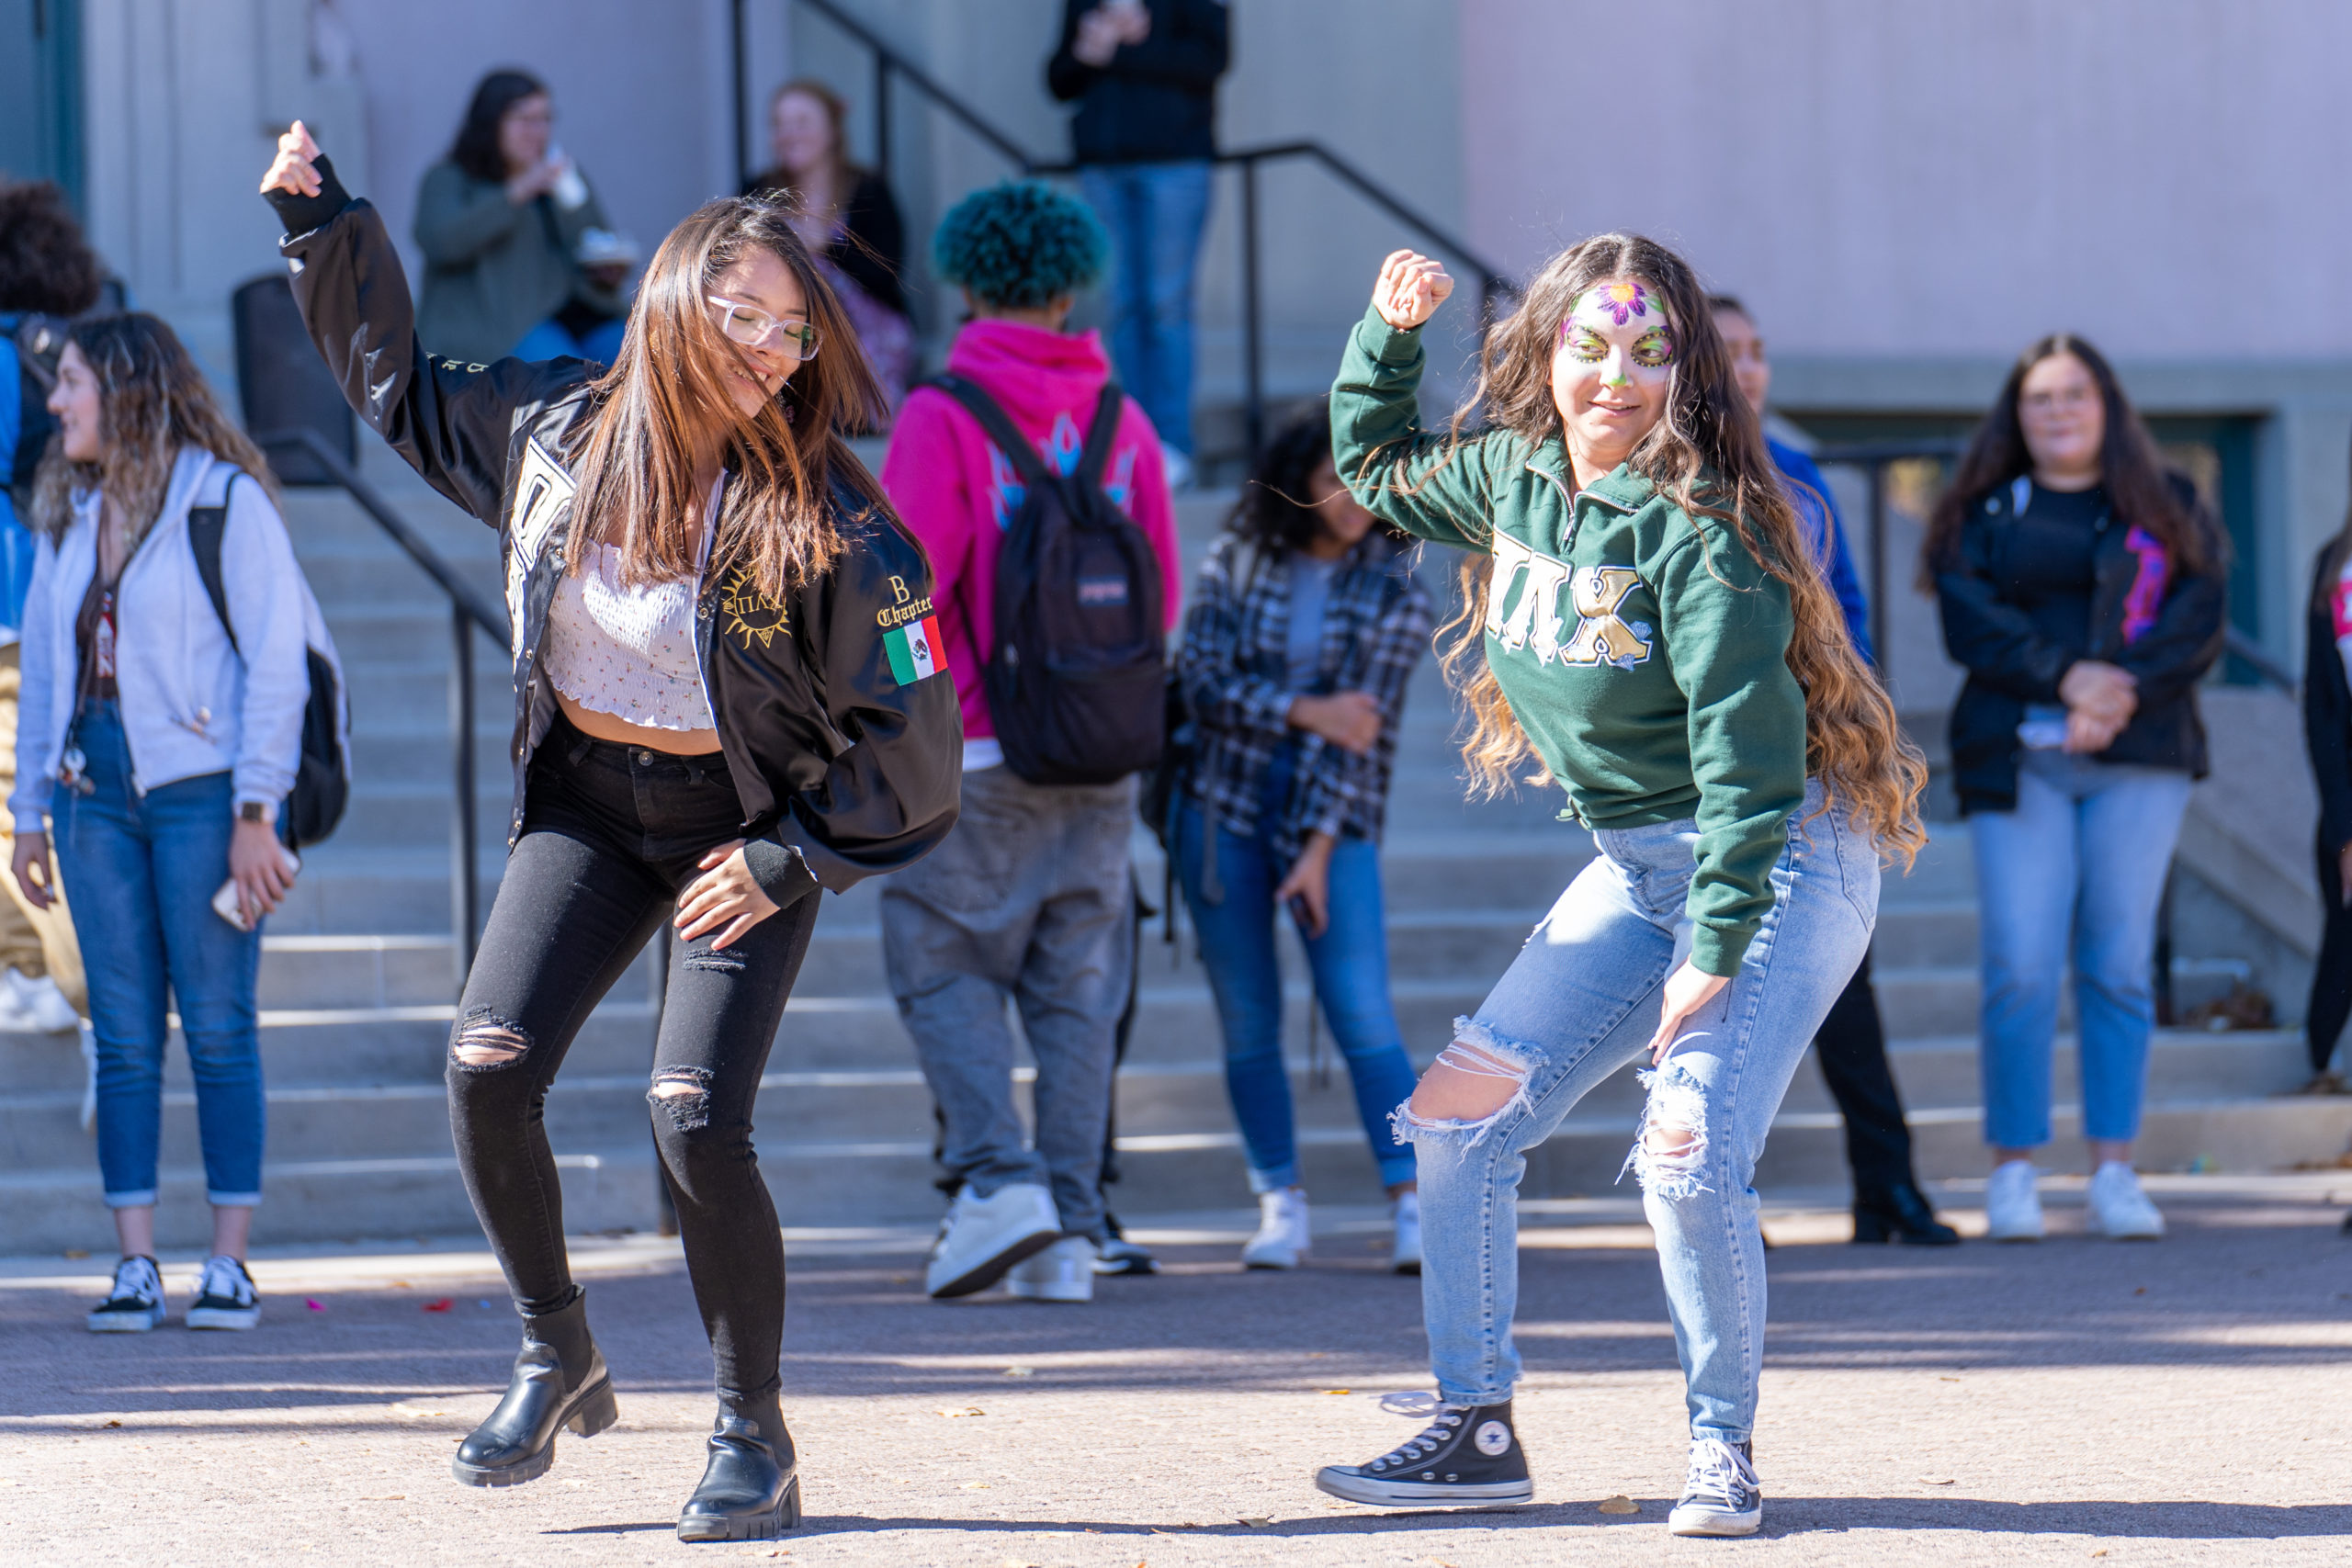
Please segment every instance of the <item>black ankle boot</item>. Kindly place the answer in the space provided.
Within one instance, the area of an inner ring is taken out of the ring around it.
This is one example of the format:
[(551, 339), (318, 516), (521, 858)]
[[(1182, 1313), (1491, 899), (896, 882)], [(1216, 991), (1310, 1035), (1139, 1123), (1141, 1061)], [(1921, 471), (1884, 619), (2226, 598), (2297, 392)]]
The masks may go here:
[(1854, 1244), (1883, 1244), (1895, 1240), (1913, 1245), (1934, 1246), (1957, 1245), (1961, 1238), (1956, 1231), (1938, 1220), (1923, 1194), (1913, 1184), (1906, 1182), (1882, 1189), (1857, 1191), (1853, 1209)]
[(566, 1425), (582, 1438), (592, 1437), (613, 1426), (618, 1414), (608, 1371), (588, 1329), (582, 1296), (576, 1296), (570, 1305), (553, 1314), (526, 1317), (524, 1343), (514, 1363), (509, 1388), (495, 1411), (461, 1443), (451, 1463), (456, 1479), (469, 1485), (502, 1487), (523, 1483), (541, 1476), (552, 1465), (556, 1431)]
[(680, 1513), (676, 1532), (681, 1540), (694, 1542), (771, 1540), (800, 1522), (800, 1503), (793, 1445), (781, 1415), (779, 1396), (773, 1393), (757, 1399), (744, 1400), (723, 1395), (710, 1438), (705, 1476)]

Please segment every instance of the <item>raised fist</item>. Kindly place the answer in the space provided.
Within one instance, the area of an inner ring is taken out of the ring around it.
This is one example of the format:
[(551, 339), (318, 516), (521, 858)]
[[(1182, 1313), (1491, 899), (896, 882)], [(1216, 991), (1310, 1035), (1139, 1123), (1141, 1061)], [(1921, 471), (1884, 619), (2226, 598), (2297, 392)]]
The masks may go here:
[(1388, 324), (1398, 330), (1411, 330), (1424, 324), (1452, 292), (1455, 284), (1438, 261), (1410, 250), (1398, 250), (1385, 260), (1373, 292), (1373, 306)]

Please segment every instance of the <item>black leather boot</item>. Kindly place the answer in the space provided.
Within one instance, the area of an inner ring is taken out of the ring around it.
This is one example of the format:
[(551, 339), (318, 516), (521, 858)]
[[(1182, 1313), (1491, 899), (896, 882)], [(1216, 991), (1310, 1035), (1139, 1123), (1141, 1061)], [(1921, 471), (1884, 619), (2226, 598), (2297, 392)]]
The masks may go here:
[(1852, 1241), (1859, 1245), (1880, 1244), (1899, 1240), (1905, 1244), (1929, 1246), (1954, 1246), (1962, 1240), (1956, 1230), (1939, 1222), (1922, 1193), (1907, 1181), (1881, 1190), (1857, 1190), (1853, 1211), (1854, 1231)]
[(723, 1395), (708, 1444), (706, 1474), (680, 1514), (676, 1532), (681, 1540), (695, 1542), (769, 1540), (799, 1524), (800, 1506), (794, 1448), (781, 1415), (779, 1395), (774, 1393), (748, 1401)]
[(608, 1371), (587, 1327), (583, 1294), (555, 1314), (526, 1317), (524, 1342), (515, 1360), (509, 1388), (495, 1411), (461, 1443), (451, 1463), (456, 1479), (469, 1485), (501, 1487), (519, 1484), (542, 1476), (552, 1464), (557, 1430), (565, 1425), (585, 1438), (612, 1427), (618, 1415)]

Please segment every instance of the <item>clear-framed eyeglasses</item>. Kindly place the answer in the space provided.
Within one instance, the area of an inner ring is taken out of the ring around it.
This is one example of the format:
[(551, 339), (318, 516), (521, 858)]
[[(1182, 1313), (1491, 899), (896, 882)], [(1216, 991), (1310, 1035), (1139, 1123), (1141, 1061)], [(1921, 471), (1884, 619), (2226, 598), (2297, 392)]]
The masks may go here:
[(720, 311), (721, 331), (731, 341), (749, 347), (764, 348), (801, 361), (814, 358), (822, 339), (816, 324), (803, 321), (782, 321), (763, 311), (718, 296), (708, 296), (707, 302)]

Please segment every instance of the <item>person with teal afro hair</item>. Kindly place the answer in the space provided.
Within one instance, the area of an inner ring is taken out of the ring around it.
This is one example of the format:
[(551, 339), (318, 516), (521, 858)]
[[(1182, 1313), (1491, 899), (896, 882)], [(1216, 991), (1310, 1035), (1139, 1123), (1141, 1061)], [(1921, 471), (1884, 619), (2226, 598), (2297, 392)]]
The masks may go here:
[(1108, 237), (1091, 209), (1078, 199), (1035, 180), (1008, 181), (973, 192), (956, 204), (943, 219), (933, 239), (933, 267), (939, 277), (962, 287), (976, 302), (1001, 308), (1034, 310), (1068, 299), (1100, 281), (1107, 258)]

